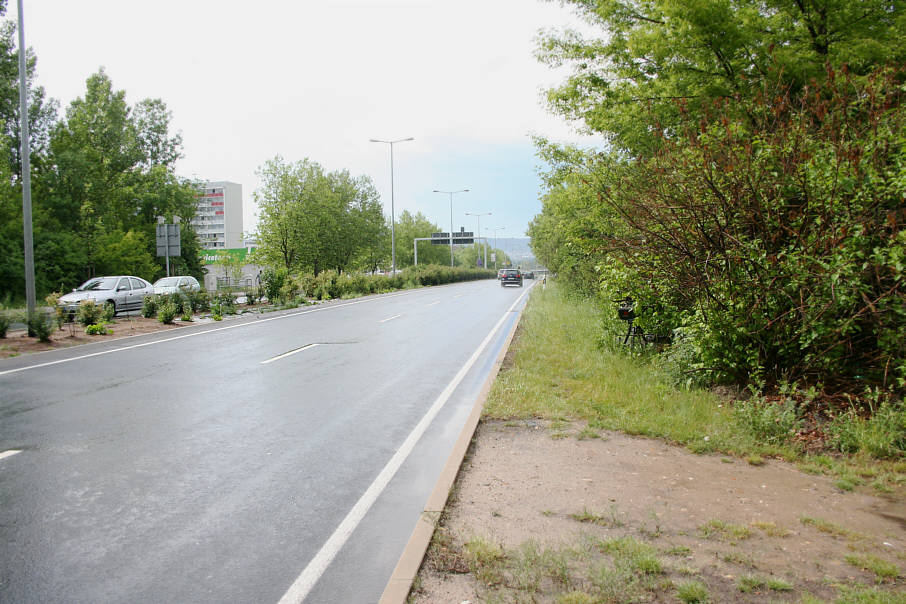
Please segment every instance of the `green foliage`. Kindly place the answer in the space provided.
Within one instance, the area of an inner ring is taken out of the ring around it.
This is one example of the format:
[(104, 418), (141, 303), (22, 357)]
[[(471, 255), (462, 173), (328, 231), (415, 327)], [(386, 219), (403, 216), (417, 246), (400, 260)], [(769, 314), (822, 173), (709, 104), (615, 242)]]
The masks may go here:
[(346, 271), (361, 258), (372, 254), (386, 229), (378, 194), (368, 177), (352, 177), (347, 171), (327, 172), (318, 164), (307, 159), (294, 163), (286, 163), (278, 156), (266, 163), (258, 172), (264, 184), (254, 195), (260, 211), (258, 230), (260, 246), (256, 253), (268, 264), (291, 270), (310, 271), (317, 275), (324, 270)]
[(54, 322), (52, 316), (40, 310), (37, 310), (28, 317), (26, 322), (29, 335), (36, 337), (42, 342), (49, 342), (51, 334), (53, 330)]
[(106, 303), (102, 306), (101, 317), (104, 323), (112, 323), (114, 320), (116, 309), (115, 311), (115, 306), (111, 303)]
[(110, 329), (109, 329), (105, 321), (102, 321), (96, 324), (88, 325), (85, 329), (85, 333), (89, 335), (108, 335), (114, 332)]
[(164, 324), (172, 324), (176, 316), (181, 312), (171, 297), (164, 298), (162, 295), (157, 308), (157, 315), (158, 321)]
[(885, 400), (867, 417), (860, 416), (854, 408), (838, 415), (824, 428), (829, 437), (829, 445), (835, 449), (844, 453), (852, 454), (863, 452), (876, 458), (898, 458), (906, 456), (906, 402)]
[(758, 442), (777, 445), (787, 444), (801, 425), (797, 404), (792, 398), (782, 397), (777, 400), (769, 400), (763, 397), (753, 396), (747, 400), (739, 400), (734, 405), (733, 411), (734, 417), (740, 428), (751, 435)]
[(97, 304), (91, 299), (81, 301), (76, 312), (76, 320), (82, 325), (86, 327), (90, 325), (96, 324), (100, 321), (104, 311), (103, 307)]
[(236, 296), (229, 292), (222, 292), (215, 294), (213, 303), (217, 305), (220, 314), (232, 315), (236, 313)]
[[(54, 324), (57, 329), (62, 328), (62, 325), (69, 320), (69, 316), (65, 309), (59, 303), (60, 294), (56, 292), (52, 292), (45, 297), (45, 302), (51, 310)], [(2, 306), (0, 306), (0, 310), (2, 310)]]
[[(588, 130), (602, 134), (615, 146), (639, 156), (659, 147), (658, 133), (673, 129), (685, 111), (696, 115), (717, 99), (754, 96), (766, 82), (779, 82), (797, 91), (823, 77), (826, 64), (836, 68), (846, 64), (855, 73), (866, 74), (879, 65), (904, 63), (906, 52), (902, 34), (906, 21), (906, 7), (886, 0), (825, 0), (821, 2), (691, 0), (681, 3), (664, 0), (640, 2), (633, 0), (566, 0), (601, 36), (583, 37), (575, 31), (542, 35), (538, 51), (539, 59), (554, 67), (569, 66), (572, 72), (563, 85), (547, 92), (551, 110), (569, 119), (580, 121)], [(640, 117), (640, 108), (653, 115), (650, 121)]]
[(143, 299), (143, 305), (142, 303), (141, 313), (144, 318), (151, 318), (157, 314), (158, 299), (156, 295), (146, 295)]
[(287, 280), (289, 273), (285, 267), (274, 268), (268, 267), (263, 271), (262, 278), (262, 285), (264, 290), (264, 294), (272, 305), (277, 303), (281, 296), (281, 292)]
[[(681, 329), (679, 359), (693, 375), (713, 381), (775, 385), (783, 381), (820, 382), (835, 390), (861, 383), (906, 390), (906, 339), (900, 337), (906, 320), (906, 233), (901, 203), (906, 187), (906, 154), (902, 150), (906, 134), (899, 73), (880, 71), (862, 79), (831, 71), (823, 79), (797, 94), (790, 88), (768, 86), (756, 95), (731, 99), (697, 115), (689, 113), (649, 156), (632, 162), (617, 154), (550, 153), (563, 162), (550, 176), (543, 214), (532, 225), (533, 248), (545, 264), (604, 296), (631, 293), (639, 302), (639, 322), (648, 332), (655, 325)], [(598, 200), (586, 211), (580, 200), (592, 196)]]
[(11, 323), (11, 319), (8, 313), (3, 309), (2, 305), (0, 305), (0, 338), (6, 338), (7, 332)]
[(207, 292), (199, 290), (200, 291), (190, 291), (185, 294), (187, 303), (192, 313), (197, 313), (204, 312), (210, 309), (211, 301), (210, 295)]

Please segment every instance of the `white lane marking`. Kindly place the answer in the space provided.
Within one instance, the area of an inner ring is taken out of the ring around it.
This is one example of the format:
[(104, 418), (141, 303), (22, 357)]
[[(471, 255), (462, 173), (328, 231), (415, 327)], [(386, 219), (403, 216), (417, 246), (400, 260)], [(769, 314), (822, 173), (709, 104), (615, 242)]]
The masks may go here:
[(439, 304), (440, 302), (439, 300), (427, 304), (424, 306), (428, 307)]
[(0, 371), (0, 376), (54, 365), (104, 355), (168, 342), (251, 325), (257, 325), (263, 323), (316, 312), (325, 311), (368, 302), (406, 295), (415, 292), (404, 292), (396, 294), (389, 294), (379, 297), (360, 300), (292, 313), (269, 318), (250, 321), (243, 323), (216, 328), (139, 344), (53, 361), (4, 371)]
[(2, 452), (0, 452), (0, 460), (4, 459), (5, 458), (10, 457), (21, 452), (22, 452), (22, 450), (18, 450), (13, 449)]
[(413, 450), (416, 444), (433, 420), (483, 352), (513, 310), (531, 288), (527, 288), (503, 315), (465, 364), (441, 393), (424, 416), (328, 539), (279, 601), (279, 604), (300, 604), (317, 582), (372, 506)]
[(268, 364), (275, 361), (288, 357), (303, 351), (319, 346), (319, 343), (313, 343), (271, 358), (261, 362), (261, 364)]
[(458, 295), (454, 295), (454, 299), (457, 298), (461, 297), (465, 294), (456, 294)]
[(377, 322), (382, 323), (387, 322), (400, 317), (402, 316), (402, 314), (398, 314), (393, 316), (392, 316), (379, 321)]

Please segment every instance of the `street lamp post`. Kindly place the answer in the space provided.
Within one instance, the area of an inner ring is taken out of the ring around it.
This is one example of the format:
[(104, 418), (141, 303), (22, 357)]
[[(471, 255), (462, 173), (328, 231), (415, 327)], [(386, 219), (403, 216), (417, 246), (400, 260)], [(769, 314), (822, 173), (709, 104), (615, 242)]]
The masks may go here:
[[(477, 232), (479, 237), (481, 236), (480, 221), (480, 216), (491, 215), (493, 214), (491, 212), (479, 213), (472, 213), (466, 212), (466, 215), (471, 216), (475, 216), (477, 219), (477, 224), (478, 228)], [(487, 246), (485, 243), (484, 248), (484, 261), (483, 268), (487, 270)]]
[[(490, 228), (485, 230), (491, 230), (493, 233), (494, 238), (495, 254), (496, 254), (497, 244), (497, 231), (501, 230), (505, 230), (505, 227), (493, 227), (495, 228)], [(495, 256), (495, 270), (497, 270), (497, 264), (496, 255)]]
[(454, 265), (453, 238), (453, 195), (457, 193), (469, 192), (469, 189), (462, 189), (464, 190), (450, 191), (432, 190), (436, 193), (440, 193), (449, 194), (450, 198), (451, 229), (450, 232), (450, 244), (451, 266), (452, 268)]
[(395, 219), (394, 196), (393, 152), (393, 145), (400, 142), (414, 141), (414, 137), (407, 138), (390, 141), (375, 139), (370, 139), (370, 142), (390, 144), (391, 172), (391, 250), (392, 258), (391, 275), (395, 274), (396, 270), (395, 257)]

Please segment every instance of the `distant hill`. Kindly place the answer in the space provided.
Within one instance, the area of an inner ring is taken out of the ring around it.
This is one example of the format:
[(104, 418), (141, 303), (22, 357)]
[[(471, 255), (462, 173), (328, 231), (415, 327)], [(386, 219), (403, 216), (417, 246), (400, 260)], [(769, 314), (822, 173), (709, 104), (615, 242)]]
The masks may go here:
[(529, 246), (530, 239), (526, 237), (522, 238), (508, 238), (498, 237), (496, 247), (503, 250), (512, 259), (515, 264), (525, 267), (532, 267), (536, 264), (536, 260)]

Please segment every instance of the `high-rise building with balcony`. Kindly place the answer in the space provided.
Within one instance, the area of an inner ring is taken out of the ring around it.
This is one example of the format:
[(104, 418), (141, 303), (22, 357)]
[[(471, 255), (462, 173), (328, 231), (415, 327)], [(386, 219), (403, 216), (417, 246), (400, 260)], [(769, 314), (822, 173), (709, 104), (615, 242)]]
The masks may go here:
[(242, 188), (240, 184), (225, 181), (205, 182), (203, 188), (196, 196), (197, 208), (192, 222), (203, 249), (227, 249), (243, 247), (243, 225)]

